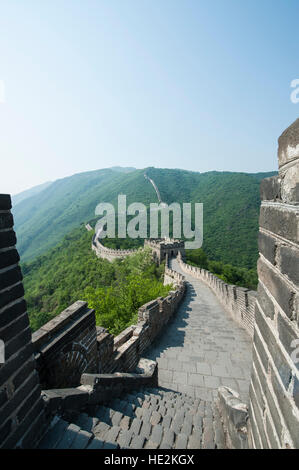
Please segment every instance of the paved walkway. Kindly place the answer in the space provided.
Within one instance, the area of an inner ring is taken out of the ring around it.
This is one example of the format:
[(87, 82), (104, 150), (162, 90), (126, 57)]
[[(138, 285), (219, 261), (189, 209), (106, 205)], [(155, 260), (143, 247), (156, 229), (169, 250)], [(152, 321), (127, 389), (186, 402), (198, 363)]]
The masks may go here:
[(245, 330), (241, 329), (223, 308), (210, 288), (200, 281), (187, 274), (182, 272), (177, 261), (172, 259), (172, 268), (184, 275), (188, 284), (186, 296), (174, 318), (165, 331), (153, 344), (146, 357), (158, 361), (159, 367), (159, 386), (187, 394), (192, 397), (210, 401), (216, 396), (218, 387), (222, 385), (230, 387), (239, 392), (242, 399), (247, 403), (251, 369), (251, 341)]

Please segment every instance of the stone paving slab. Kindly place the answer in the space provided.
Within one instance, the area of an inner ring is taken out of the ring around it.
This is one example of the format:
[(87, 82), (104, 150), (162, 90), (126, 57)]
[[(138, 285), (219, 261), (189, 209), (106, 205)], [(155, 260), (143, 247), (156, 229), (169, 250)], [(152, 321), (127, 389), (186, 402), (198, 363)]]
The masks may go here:
[(185, 298), (171, 323), (167, 327), (164, 333), (159, 337), (148, 351), (146, 357), (157, 361), (159, 368), (159, 385), (172, 390), (190, 395), (191, 397), (211, 401), (216, 397), (218, 388), (223, 385), (231, 387), (238, 392), (243, 400), (247, 403), (248, 397), (252, 358), (251, 346), (252, 342), (247, 334), (230, 316), (224, 309), (211, 289), (201, 281), (188, 274), (182, 272), (177, 261), (172, 259), (172, 268), (184, 275), (188, 284)]

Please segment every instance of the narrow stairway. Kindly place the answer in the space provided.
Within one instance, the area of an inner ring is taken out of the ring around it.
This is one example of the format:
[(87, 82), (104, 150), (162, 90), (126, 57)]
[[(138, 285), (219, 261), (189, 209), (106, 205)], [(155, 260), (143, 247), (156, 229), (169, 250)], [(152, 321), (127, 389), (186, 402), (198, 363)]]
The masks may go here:
[(216, 405), (199, 399), (195, 399), (185, 394), (161, 388), (147, 388), (126, 394), (119, 399), (114, 399), (104, 406), (100, 405), (92, 417), (85, 413), (78, 414), (71, 419), (55, 417), (52, 422), (50, 427), (39, 446), (42, 449), (114, 449), (118, 448), (125, 449), (213, 449), (225, 447), (225, 437)]

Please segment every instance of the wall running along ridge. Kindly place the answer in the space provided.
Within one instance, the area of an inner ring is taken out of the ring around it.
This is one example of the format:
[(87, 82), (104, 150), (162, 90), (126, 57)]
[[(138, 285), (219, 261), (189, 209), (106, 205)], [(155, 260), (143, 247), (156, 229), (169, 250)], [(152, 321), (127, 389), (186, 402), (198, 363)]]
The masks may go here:
[(92, 250), (94, 250), (97, 256), (97, 257), (109, 260), (109, 261), (113, 261), (115, 259), (123, 259), (124, 257), (136, 254), (139, 250), (140, 249), (128, 250), (116, 250), (105, 247), (96, 236), (97, 235), (94, 235), (92, 241)]

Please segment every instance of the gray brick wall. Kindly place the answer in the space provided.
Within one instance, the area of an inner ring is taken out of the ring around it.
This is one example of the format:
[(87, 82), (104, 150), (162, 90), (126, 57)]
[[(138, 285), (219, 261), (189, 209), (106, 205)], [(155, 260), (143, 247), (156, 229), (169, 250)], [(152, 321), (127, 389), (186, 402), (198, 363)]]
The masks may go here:
[(9, 195), (0, 195), (0, 339), (4, 348), (4, 358), (0, 362), (0, 448), (7, 448), (22, 447), (26, 448), (34, 446), (45, 423), (43, 402), (41, 398), (41, 393), (39, 379), (34, 358), (28, 315), (26, 309), (26, 303), (23, 297), (24, 293), (21, 270), (18, 264), (19, 256), (15, 247), (16, 237), (13, 228), (13, 218), (11, 212), (11, 200)]
[(279, 175), (262, 181), (261, 186), (261, 200), (259, 244), (260, 257), (258, 263), (259, 286), (256, 306), (253, 348), (253, 362), (250, 392), (249, 417), (250, 417), (249, 438), (252, 448), (299, 448), (299, 361), (299, 351), (296, 356), (296, 341), (299, 337), (299, 245), (299, 123), (299, 119), (282, 134), (279, 140), (278, 158), (279, 162)]
[(87, 303), (82, 301), (77, 301), (33, 334), (33, 346), (42, 388), (47, 389), (55, 388), (74, 387), (79, 385), (82, 373), (98, 373), (98, 365), (97, 334), (94, 310), (88, 308)]

